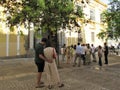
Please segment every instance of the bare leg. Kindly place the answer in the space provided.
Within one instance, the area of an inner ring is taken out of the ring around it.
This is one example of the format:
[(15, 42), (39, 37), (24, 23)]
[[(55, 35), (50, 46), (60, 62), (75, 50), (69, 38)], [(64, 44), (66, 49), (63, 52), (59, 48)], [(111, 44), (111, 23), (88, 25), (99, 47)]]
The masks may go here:
[(37, 86), (35, 87), (39, 87), (41, 80), (42, 72), (38, 72), (37, 77)]

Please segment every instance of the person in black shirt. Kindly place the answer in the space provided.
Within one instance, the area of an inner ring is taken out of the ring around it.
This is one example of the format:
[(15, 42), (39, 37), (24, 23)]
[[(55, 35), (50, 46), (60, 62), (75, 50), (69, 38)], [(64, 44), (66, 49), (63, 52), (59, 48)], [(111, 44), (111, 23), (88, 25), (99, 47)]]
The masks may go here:
[(44, 55), (44, 46), (46, 45), (47, 39), (46, 38), (42, 38), (41, 42), (37, 44), (36, 43), (35, 50), (35, 63), (37, 67), (38, 71), (37, 78), (37, 83), (36, 88), (39, 88), (44, 86), (40, 84), (42, 83), (41, 80), (42, 72), (44, 71), (45, 61), (50, 62), (48, 63), (52, 63), (52, 60), (48, 60)]
[(105, 60), (105, 64), (108, 64), (108, 48), (107, 43), (104, 43), (104, 54)]

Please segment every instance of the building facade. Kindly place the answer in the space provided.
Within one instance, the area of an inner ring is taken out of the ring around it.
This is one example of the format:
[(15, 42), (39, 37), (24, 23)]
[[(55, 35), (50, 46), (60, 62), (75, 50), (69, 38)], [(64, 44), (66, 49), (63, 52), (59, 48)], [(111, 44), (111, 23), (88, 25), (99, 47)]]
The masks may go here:
[[(69, 31), (69, 28), (62, 29), (62, 28), (57, 32), (59, 40), (59, 48), (61, 48), (63, 44), (66, 44), (67, 46), (77, 44), (78, 42), (82, 43), (86, 43), (93, 44), (96, 46), (98, 46), (100, 44), (102, 45), (104, 41), (98, 39), (97, 35), (101, 30), (105, 28), (104, 24), (101, 21), (101, 16), (100, 16), (103, 11), (107, 9), (107, 5), (101, 2), (99, 1), (101, 0), (74, 0), (75, 7), (76, 6), (81, 6), (83, 9), (84, 16), (85, 18), (84, 23), (83, 20), (78, 18), (77, 21), (78, 27), (73, 27), (71, 24), (71, 28)], [(8, 27), (7, 27), (5, 22), (6, 20), (5, 13), (3, 13), (1, 12), (5, 9), (1, 6), (0, 7), (0, 20), (1, 18), (0, 25), (0, 57), (13, 56), (23, 55), (27, 53), (26, 50), (26, 44), (25, 46), (26, 41), (28, 42), (27, 48), (30, 52), (29, 53), (32, 51), (34, 51), (34, 35), (33, 26), (31, 23), (31, 30), (29, 30), (29, 31), (24, 28), (24, 26), (18, 26), (14, 28), (18, 29), (14, 31), (16, 32), (10, 32)], [(25, 36), (21, 36), (20, 33), (21, 30), (23, 30), (25, 35), (28, 36), (27, 40), (25, 38)], [(29, 36), (28, 34), (29, 32)]]
[(16, 30), (14, 32), (10, 32), (10, 29), (7, 27), (6, 22), (7, 22), (6, 19), (6, 13), (3, 13), (4, 8), (1, 6), (0, 7), (0, 57), (7, 57), (11, 56), (9, 57), (22, 55), (26, 54), (26, 51), (24, 47), (25, 41), (25, 37), (20, 35), (20, 31), (21, 29), (24, 30), (23, 28), (19, 26), (15, 27)]
[(101, 13), (105, 10), (107, 9), (107, 5), (102, 2), (99, 0), (74, 0), (75, 5), (78, 6), (82, 7), (85, 19), (84, 22), (82, 19), (78, 19), (77, 21), (79, 25), (79, 27), (75, 27), (71, 28), (71, 29), (70, 31), (67, 27), (65, 30), (60, 30), (59, 39), (60, 43), (60, 47), (64, 44), (68, 45), (67, 46), (71, 45), (76, 44), (79, 42), (81, 43), (85, 43), (86, 45), (86, 43), (93, 44), (96, 46), (101, 45), (103, 45), (103, 42), (105, 41), (98, 39), (97, 35), (101, 30), (106, 28), (107, 27), (103, 24), (105, 23), (102, 23), (101, 18)]

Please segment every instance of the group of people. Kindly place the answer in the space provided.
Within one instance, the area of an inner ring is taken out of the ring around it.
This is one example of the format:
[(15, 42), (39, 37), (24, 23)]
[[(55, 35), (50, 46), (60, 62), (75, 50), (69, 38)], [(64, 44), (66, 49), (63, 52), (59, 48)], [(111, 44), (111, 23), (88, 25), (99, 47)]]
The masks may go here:
[(117, 44), (109, 46), (109, 50), (111, 55), (113, 55), (111, 54), (120, 55), (120, 44), (119, 42), (117, 46)]
[[(49, 44), (46, 38), (42, 38), (41, 42), (38, 43), (35, 48), (35, 65), (37, 66), (38, 72), (37, 77), (36, 88), (40, 88), (45, 86), (46, 83), (46, 86), (50, 89), (55, 85), (57, 85), (59, 87), (63, 87), (64, 85), (65, 84), (61, 83), (59, 75), (56, 64), (55, 59), (56, 61), (57, 55), (55, 48), (50, 45), (50, 42)], [(46, 81), (46, 82), (41, 81), (41, 77), (44, 70), (45, 71), (47, 80)]]
[[(57, 54), (55, 48), (51, 46), (47, 39), (46, 38), (42, 38), (41, 43), (40, 41), (37, 45), (36, 43), (35, 50), (35, 65), (37, 66), (38, 74), (37, 72), (37, 77), (36, 88), (40, 88), (45, 86), (46, 85), (50, 90), (53, 86), (57, 85), (59, 87), (63, 87), (64, 85), (60, 80), (59, 74), (57, 68), (55, 59), (56, 61), (57, 57)], [(88, 65), (90, 64), (92, 60), (91, 59), (91, 55), (93, 59), (93, 62), (96, 62), (96, 52), (98, 53), (99, 65), (102, 66), (102, 59), (101, 59), (103, 55), (103, 51), (104, 52), (105, 62), (105, 64), (108, 64), (108, 48), (107, 43), (104, 43), (104, 47), (103, 48), (99, 45), (98, 47), (94, 47), (93, 43), (91, 46), (88, 44), (82, 44), (78, 43), (78, 45), (74, 45), (73, 47), (73, 45), (66, 47), (66, 45), (64, 44), (61, 50), (62, 57), (63, 61), (67, 60), (66, 61), (67, 64), (72, 63), (73, 63), (73, 66), (76, 66), (78, 64), (79, 67), (81, 65), (81, 61), (83, 61), (83, 65)], [(42, 74), (45, 70), (46, 78), (46, 82), (41, 81)], [(65, 58), (66, 56), (66, 60)], [(78, 59), (78, 63), (77, 61)]]
[[(98, 57), (99, 62), (98, 60), (98, 63), (101, 67), (102, 65), (102, 57), (104, 52), (105, 65), (106, 64), (108, 64), (108, 48), (107, 43), (104, 43), (104, 47), (100, 46), (100, 45), (97, 47), (96, 48), (93, 44), (89, 45), (91, 44), (83, 44), (77, 43), (79, 44), (72, 46), (74, 45), (68, 46), (66, 47), (65, 43), (61, 49), (62, 59), (63, 61), (67, 60), (66, 61), (67, 64), (72, 63), (73, 63), (73, 66), (76, 66), (78, 64), (78, 68), (81, 64), (81, 61), (83, 61), (83, 65), (89, 65), (93, 60), (93, 62), (97, 62), (96, 53)], [(65, 58), (66, 56), (66, 60)], [(78, 59), (78, 63), (77, 62)]]

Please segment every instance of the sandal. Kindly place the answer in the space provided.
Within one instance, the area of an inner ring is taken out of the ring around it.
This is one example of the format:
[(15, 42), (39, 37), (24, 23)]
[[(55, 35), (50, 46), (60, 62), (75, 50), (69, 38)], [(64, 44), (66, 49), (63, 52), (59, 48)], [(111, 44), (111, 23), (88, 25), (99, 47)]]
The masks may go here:
[(42, 82), (41, 80), (40, 84), (44, 84), (43, 80)]
[(58, 86), (59, 88), (64, 87), (64, 84), (61, 84)]
[(43, 88), (45, 86), (43, 85), (39, 85), (34, 88)]
[(51, 89), (54, 87), (52, 85), (48, 85), (48, 88)]

